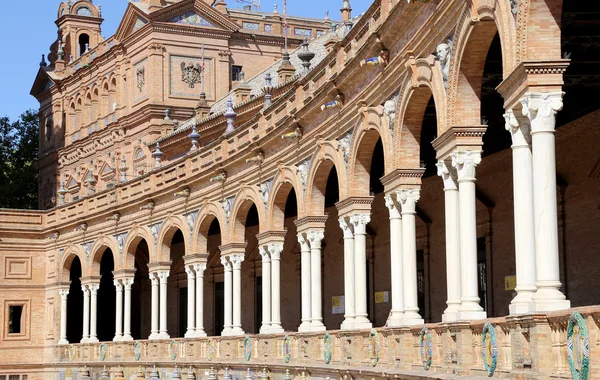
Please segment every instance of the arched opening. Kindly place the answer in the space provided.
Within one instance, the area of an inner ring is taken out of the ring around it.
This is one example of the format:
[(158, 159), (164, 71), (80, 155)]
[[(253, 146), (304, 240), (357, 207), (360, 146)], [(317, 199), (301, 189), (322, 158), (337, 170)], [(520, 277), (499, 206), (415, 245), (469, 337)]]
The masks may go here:
[(98, 313), (97, 324), (97, 332), (99, 341), (112, 341), (115, 336), (116, 294), (113, 272), (115, 268), (113, 254), (111, 250), (107, 248), (102, 254), (100, 261), (100, 286), (98, 291), (97, 308)]
[(81, 341), (83, 334), (83, 293), (81, 285), (82, 268), (80, 259), (75, 255), (69, 265), (65, 264), (65, 270), (68, 268), (70, 284), (69, 291), (67, 298), (67, 340), (72, 343), (77, 343)]
[(259, 216), (257, 206), (251, 201), (245, 201), (238, 213), (238, 221), (244, 221), (244, 241), (247, 243), (245, 253), (245, 258), (242, 264), (242, 285), (241, 294), (242, 298), (241, 307), (242, 329), (247, 333), (258, 333), (262, 322), (262, 277), (258, 275), (258, 270), (262, 264), (262, 259), (259, 253), (258, 242), (256, 235), (259, 233)]
[(168, 333), (171, 338), (183, 337), (187, 328), (187, 275), (185, 271), (185, 265), (183, 257), (185, 256), (185, 243), (183, 234), (180, 229), (176, 229), (172, 236), (170, 243), (170, 255), (171, 265), (167, 288), (167, 300), (168, 306), (167, 329)]
[(89, 34), (83, 33), (79, 36), (79, 56), (82, 56), (87, 50), (89, 46), (90, 40)]
[(145, 239), (141, 239), (137, 245), (134, 252), (134, 259), (135, 273), (134, 282), (132, 286), (131, 311), (131, 332), (132, 336), (135, 340), (148, 338), (151, 332), (151, 282), (149, 276), (148, 264), (150, 259), (148, 246)]
[(319, 171), (323, 170), (323, 175), (329, 167), (329, 173), (322, 176), (327, 179), (323, 188), (324, 208), (321, 212), (328, 216), (325, 225), (325, 229), (324, 238), (322, 242), (322, 270), (321, 274), (322, 282), (323, 323), (327, 330), (331, 330), (338, 329), (343, 319), (344, 315), (338, 308), (334, 310), (333, 307), (338, 306), (340, 298), (344, 295), (344, 284), (343, 277), (337, 276), (330, 276), (324, 275), (334, 270), (337, 271), (343, 268), (343, 235), (338, 222), (339, 215), (336, 204), (340, 200), (338, 172), (335, 166), (329, 161), (327, 165), (319, 169)]
[(218, 219), (211, 214), (201, 223), (200, 230), (200, 237), (203, 242), (201, 248), (205, 248), (208, 254), (207, 265), (207, 269), (204, 276), (204, 284), (206, 290), (212, 288), (212, 292), (205, 290), (204, 315), (204, 324), (206, 335), (220, 335), (224, 327), (224, 284), (223, 267), (220, 261), (220, 252), (219, 247), (221, 244), (221, 229)]

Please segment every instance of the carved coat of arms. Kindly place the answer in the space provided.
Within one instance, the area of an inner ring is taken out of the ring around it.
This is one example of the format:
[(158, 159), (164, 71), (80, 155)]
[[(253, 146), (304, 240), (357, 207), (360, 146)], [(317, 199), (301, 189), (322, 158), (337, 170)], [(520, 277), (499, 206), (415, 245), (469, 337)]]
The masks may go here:
[(145, 70), (144, 66), (141, 66), (136, 69), (137, 87), (141, 93), (145, 84)]
[(196, 84), (200, 83), (201, 81), (202, 66), (199, 64), (195, 64), (191, 62), (187, 63), (185, 62), (181, 62), (182, 80), (183, 82), (188, 84), (189, 88), (194, 88)]

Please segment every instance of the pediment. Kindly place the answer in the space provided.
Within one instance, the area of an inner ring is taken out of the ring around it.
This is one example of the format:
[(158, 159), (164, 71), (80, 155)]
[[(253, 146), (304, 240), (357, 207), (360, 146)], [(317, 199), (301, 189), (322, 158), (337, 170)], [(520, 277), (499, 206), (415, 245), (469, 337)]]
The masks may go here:
[(65, 187), (69, 193), (75, 193), (79, 191), (80, 187), (80, 183), (72, 176), (70, 176), (66, 183)]
[(202, 0), (183, 0), (161, 10), (155, 12), (150, 15), (151, 21), (178, 24), (184, 26), (219, 29), (230, 32), (237, 31), (239, 28), (237, 24), (233, 22), (230, 18), (222, 14)]
[(104, 162), (99, 172), (101, 177), (106, 180), (111, 178), (114, 177), (115, 173), (115, 170), (106, 162)]
[(55, 83), (50, 77), (47, 72), (45, 68), (41, 67), (39, 70), (31, 90), (30, 93), (32, 96), (36, 97), (45, 91), (51, 88)]
[(119, 26), (115, 34), (115, 38), (117, 41), (121, 41), (128, 36), (140, 29), (144, 26), (149, 23), (149, 15), (146, 14), (135, 5), (135, 3), (130, 2), (127, 8)]

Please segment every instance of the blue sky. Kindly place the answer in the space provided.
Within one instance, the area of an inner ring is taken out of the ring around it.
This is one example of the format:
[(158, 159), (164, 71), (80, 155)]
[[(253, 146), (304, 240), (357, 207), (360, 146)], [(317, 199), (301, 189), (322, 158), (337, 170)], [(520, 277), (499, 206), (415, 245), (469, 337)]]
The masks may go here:
[[(29, 1), (3, 1), (0, 17), (0, 34), (2, 38), (2, 56), (0, 60), (0, 117), (7, 116), (14, 119), (27, 109), (37, 109), (38, 103), (29, 93), (39, 67), (42, 54), (47, 54), (50, 46), (57, 38), (57, 29), (55, 23), (60, 0), (31, 0)], [(288, 14), (310, 17), (321, 18), (328, 9), (332, 19), (339, 20), (342, 0), (288, 0)], [(102, 27), (104, 37), (108, 37), (114, 34), (128, 4), (128, 0), (96, 0), (95, 3), (101, 3), (104, 20)], [(372, 2), (368, 0), (351, 0), (354, 16), (364, 12)], [(283, 0), (272, 1), (262, 0), (262, 11), (271, 12), (276, 3), (281, 13), (283, 9)], [(234, 0), (226, 0), (230, 8), (242, 8), (243, 4)]]

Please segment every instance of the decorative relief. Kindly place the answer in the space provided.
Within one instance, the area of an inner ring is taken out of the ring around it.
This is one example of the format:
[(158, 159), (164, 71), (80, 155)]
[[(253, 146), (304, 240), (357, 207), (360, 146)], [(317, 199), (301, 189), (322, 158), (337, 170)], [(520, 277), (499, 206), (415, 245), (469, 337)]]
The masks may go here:
[(142, 353), (142, 346), (141, 342), (138, 341), (134, 343), (133, 350), (135, 360), (138, 361), (141, 359)]
[(289, 335), (285, 335), (283, 339), (282, 350), (282, 356), (285, 363), (289, 363), (289, 362), (291, 358), (292, 350), (291, 339)]
[(490, 378), (494, 374), (497, 364), (498, 349), (497, 344), (496, 332), (494, 327), (488, 320), (483, 327), (482, 336), (483, 360), (484, 368), (486, 372)]
[(327, 332), (324, 337), (323, 339), (324, 347), (324, 360), (326, 364), (330, 364), (331, 360), (332, 360), (333, 348), (333, 339), (330, 333)]
[(380, 348), (379, 337), (377, 332), (374, 328), (370, 332), (369, 338), (370, 348), (370, 354), (371, 364), (374, 368), (376, 366), (379, 360), (380, 356)]
[(151, 235), (152, 235), (155, 248), (156, 248), (158, 241), (158, 236), (163, 223), (164, 222), (158, 222), (154, 224), (148, 226), (150, 229)]
[(308, 173), (310, 168), (311, 161), (310, 158), (308, 158), (300, 163), (297, 167), (298, 174), (300, 175), (303, 190), (305, 191), (308, 177)]
[(82, 248), (83, 248), (86, 261), (87, 262), (89, 262), (89, 258), (91, 253), (91, 249), (93, 245), (93, 242), (88, 242), (81, 244)]
[(298, 28), (294, 28), (294, 35), (307, 37), (311, 37), (312, 35), (312, 30), (310, 29)]
[(243, 348), (244, 358), (246, 361), (250, 361), (252, 357), (252, 350), (253, 346), (252, 339), (250, 336), (246, 336), (243, 343)]
[(198, 85), (201, 81), (202, 67), (199, 63), (194, 64), (193, 62), (181, 62), (181, 68), (182, 82), (186, 83), (190, 88), (194, 88), (197, 83)]
[(248, 30), (256, 30), (256, 31), (260, 30), (260, 25), (259, 23), (243, 22), (242, 24), (242, 28)]
[(114, 236), (119, 252), (118, 252), (120, 257), (122, 257), (124, 246), (125, 241), (127, 234), (127, 232), (123, 232)]
[(213, 340), (209, 340), (206, 345), (206, 352), (207, 358), (210, 362), (211, 361), (214, 359), (215, 353), (215, 343)]
[(397, 102), (399, 97), (399, 92), (394, 94), (391, 98), (384, 102), (383, 107), (383, 114), (387, 117), (388, 121), (388, 126), (391, 132), (393, 132), (395, 123), (396, 117)]
[(221, 204), (223, 208), (227, 222), (228, 222), (231, 215), (231, 211), (235, 198), (236, 197), (229, 197), (231, 198), (227, 198), (222, 201)]
[(267, 206), (270, 192), (273, 181), (273, 179), (271, 179), (259, 185), (259, 192), (263, 201), (266, 210)]
[(184, 215), (187, 224), (189, 229), (190, 237), (192, 237), (193, 233), (194, 226), (199, 212), (198, 210), (195, 210)]
[(352, 131), (350, 131), (344, 135), (338, 140), (339, 144), (339, 149), (342, 151), (344, 160), (347, 168), (349, 163), (350, 149), (352, 141), (352, 135), (353, 135)]
[(103, 343), (99, 346), (99, 358), (101, 361), (105, 361), (107, 354), (107, 345)]
[(215, 27), (214, 25), (193, 11), (189, 11), (185, 13), (168, 20), (168, 22), (171, 22), (183, 25), (187, 25), (205, 27)]
[(142, 92), (145, 85), (145, 68), (142, 64), (136, 68), (136, 86), (140, 92)]
[(179, 345), (178, 341), (174, 340), (172, 340), (168, 347), (169, 353), (170, 358), (173, 360), (177, 359), (178, 355)]
[(511, 10), (512, 14), (516, 16), (518, 13), (518, 8), (519, 4), (518, 0), (509, 0)]
[(436, 51), (436, 56), (440, 64), (440, 67), (442, 71), (442, 75), (445, 87), (448, 88), (448, 82), (450, 65), (453, 46), (453, 42), (452, 39), (448, 39), (447, 41), (437, 46)]
[(573, 380), (587, 380), (589, 376), (590, 353), (589, 346), (589, 338), (585, 318), (578, 312), (576, 311), (571, 314), (567, 327), (567, 350), (568, 362), (572, 377)]

